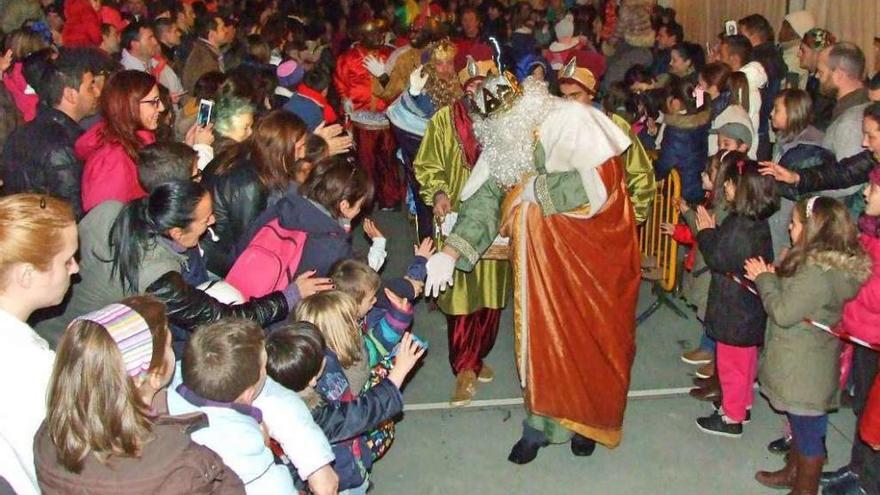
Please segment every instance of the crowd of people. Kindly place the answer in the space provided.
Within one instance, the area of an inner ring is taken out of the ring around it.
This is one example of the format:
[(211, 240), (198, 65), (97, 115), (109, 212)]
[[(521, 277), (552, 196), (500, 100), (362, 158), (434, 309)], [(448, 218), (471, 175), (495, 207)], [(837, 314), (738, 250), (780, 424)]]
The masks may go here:
[[(681, 295), (704, 326), (700, 344), (680, 357), (697, 369), (692, 396), (713, 406), (695, 425), (708, 434), (739, 438), (751, 417), (755, 382), (783, 422), (768, 450), (785, 455), (784, 468), (756, 473), (757, 483), (799, 494), (880, 494), (880, 387), (877, 381), (880, 317), (880, 37), (872, 62), (858, 46), (817, 25), (809, 11), (789, 12), (778, 31), (760, 14), (745, 15), (704, 46), (689, 39), (674, 11), (651, 0), (506, 1), (498, 0), (150, 0), (1, 0), (0, 5), (0, 322), (0, 372), (11, 403), (0, 414), (0, 493), (367, 493), (373, 464), (391, 448), (403, 404), (401, 389), (426, 352), (427, 343), (411, 332), (415, 305), (422, 296), (447, 317), (452, 407), (467, 405), (496, 374), (483, 360), (493, 348), (506, 304), (515, 306), (516, 362), (528, 415), (507, 459), (525, 465), (550, 443), (567, 443), (576, 457), (619, 445), (635, 348), (635, 311), (641, 274), (636, 228), (650, 216), (657, 184), (676, 170), (681, 180), (681, 224), (660, 224), (661, 232), (688, 247)], [(413, 256), (403, 274), (384, 271), (387, 239), (368, 211), (405, 209), (414, 225)], [(823, 472), (828, 415), (840, 407), (844, 396), (858, 419), (850, 460), (838, 471)], [(353, 249), (352, 226), (362, 223), (369, 249)]]

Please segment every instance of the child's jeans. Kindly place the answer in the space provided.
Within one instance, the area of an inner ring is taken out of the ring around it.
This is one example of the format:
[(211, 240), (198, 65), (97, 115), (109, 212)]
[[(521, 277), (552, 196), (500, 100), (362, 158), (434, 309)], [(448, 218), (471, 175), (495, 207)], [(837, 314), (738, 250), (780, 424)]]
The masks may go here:
[(756, 378), (757, 368), (758, 350), (757, 346), (740, 347), (717, 342), (716, 353), (716, 367), (722, 394), (722, 405), (724, 413), (730, 420), (741, 424), (745, 419), (747, 410), (751, 407), (754, 398), (753, 387)]
[(804, 416), (787, 413), (788, 418), (791, 426), (793, 442), (793, 447), (801, 454), (807, 457), (821, 457), (825, 456), (825, 448), (823, 439), (826, 435), (827, 430), (828, 418), (827, 414), (816, 416)]
[(713, 353), (717, 352), (716, 351), (716, 341), (707, 335), (705, 329), (702, 334), (699, 349)]
[(362, 495), (366, 494), (370, 484), (369, 480), (366, 480), (362, 485), (339, 492), (339, 495)]

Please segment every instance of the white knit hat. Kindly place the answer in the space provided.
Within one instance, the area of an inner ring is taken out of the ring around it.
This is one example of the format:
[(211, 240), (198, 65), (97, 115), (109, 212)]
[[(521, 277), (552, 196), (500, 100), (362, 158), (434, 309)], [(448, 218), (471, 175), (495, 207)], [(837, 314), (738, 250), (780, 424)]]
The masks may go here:
[(816, 23), (812, 14), (809, 11), (803, 10), (792, 12), (785, 16), (784, 21), (785, 19), (801, 39), (808, 31), (816, 27)]

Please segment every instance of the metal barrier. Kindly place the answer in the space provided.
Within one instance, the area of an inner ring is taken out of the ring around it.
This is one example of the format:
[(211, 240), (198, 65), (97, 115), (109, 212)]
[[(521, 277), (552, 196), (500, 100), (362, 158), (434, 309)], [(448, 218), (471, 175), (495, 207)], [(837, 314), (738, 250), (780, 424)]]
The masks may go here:
[(678, 224), (680, 212), (676, 206), (676, 200), (681, 198), (681, 183), (678, 171), (673, 169), (666, 179), (658, 182), (651, 211), (645, 223), (639, 227), (638, 232), (640, 250), (642, 257), (642, 277), (647, 280), (651, 280), (655, 283), (652, 289), (655, 299), (648, 308), (636, 318), (637, 325), (645, 321), (662, 306), (667, 306), (681, 318), (688, 319), (687, 314), (677, 307), (670, 295), (677, 287), (680, 266), (678, 262), (678, 244), (671, 236), (661, 233), (660, 228), (662, 223)]

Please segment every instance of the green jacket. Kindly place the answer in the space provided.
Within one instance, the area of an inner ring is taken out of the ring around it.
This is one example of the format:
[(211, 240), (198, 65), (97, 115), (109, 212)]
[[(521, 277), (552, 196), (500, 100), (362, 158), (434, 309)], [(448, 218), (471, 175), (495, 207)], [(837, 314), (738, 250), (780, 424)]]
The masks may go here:
[(801, 415), (821, 415), (838, 406), (840, 339), (804, 321), (806, 318), (831, 327), (840, 320), (844, 303), (855, 296), (870, 267), (865, 258), (848, 256), (835, 252), (821, 252), (809, 257), (791, 277), (780, 277), (771, 273), (761, 274), (755, 282), (768, 316), (768, 325), (763, 352), (760, 360), (759, 377), (762, 392), (769, 400), (775, 409)]

